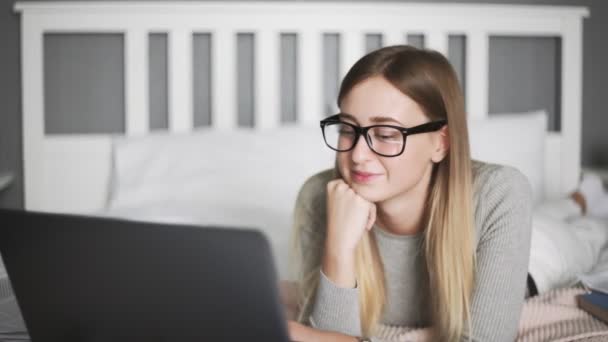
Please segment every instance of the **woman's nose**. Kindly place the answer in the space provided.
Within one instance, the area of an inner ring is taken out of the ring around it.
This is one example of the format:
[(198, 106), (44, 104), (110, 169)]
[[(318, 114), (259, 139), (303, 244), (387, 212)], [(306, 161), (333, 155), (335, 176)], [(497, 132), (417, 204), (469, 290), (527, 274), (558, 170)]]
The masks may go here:
[(351, 152), (351, 157), (353, 162), (358, 163), (368, 160), (373, 157), (375, 153), (371, 149), (368, 144), (367, 139), (366, 141), (365, 136), (361, 135), (358, 140), (355, 146)]

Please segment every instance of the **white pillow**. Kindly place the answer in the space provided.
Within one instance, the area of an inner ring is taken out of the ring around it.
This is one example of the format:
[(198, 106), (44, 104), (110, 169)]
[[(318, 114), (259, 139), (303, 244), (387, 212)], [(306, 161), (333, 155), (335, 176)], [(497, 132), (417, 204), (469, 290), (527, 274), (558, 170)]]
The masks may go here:
[[(294, 182), (302, 181), (313, 172), (323, 168), (332, 166), (335, 154), (324, 145), (320, 127), (284, 126), (279, 128), (258, 131), (244, 128), (230, 131), (220, 131), (208, 129), (199, 129), (187, 134), (155, 133), (147, 136), (137, 137), (115, 138), (113, 146), (113, 185), (109, 206), (119, 206), (156, 200), (152, 196), (162, 190), (172, 190), (189, 191), (187, 184), (192, 181), (206, 183), (214, 193), (223, 190), (234, 193), (247, 189), (264, 189), (266, 197), (279, 198), (287, 191), (293, 191)], [(268, 184), (276, 184), (280, 186), (269, 187)]]
[(521, 171), (529, 180), (533, 190), (535, 203), (538, 204), (544, 197), (545, 151), (547, 124), (547, 113), (543, 110), (529, 112), (492, 114), (484, 119), (469, 119), (468, 124), (472, 157), (477, 160), (513, 166)]
[(113, 187), (106, 211), (111, 215), (144, 220), (251, 227), (258, 228), (264, 232), (270, 240), (281, 277), (287, 277), (287, 260), (293, 210), (298, 190), (306, 179), (316, 172), (333, 166), (335, 153), (324, 145), (320, 126), (283, 126), (275, 129), (257, 130), (244, 128), (228, 131), (220, 131), (202, 128), (187, 134), (155, 133), (147, 136), (115, 139), (113, 146)]

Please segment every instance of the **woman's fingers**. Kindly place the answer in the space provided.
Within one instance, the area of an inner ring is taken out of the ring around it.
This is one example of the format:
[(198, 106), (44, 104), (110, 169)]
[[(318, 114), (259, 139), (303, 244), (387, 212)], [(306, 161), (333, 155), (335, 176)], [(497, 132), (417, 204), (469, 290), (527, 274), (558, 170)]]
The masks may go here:
[(327, 189), (328, 193), (333, 193), (336, 188), (340, 185), (346, 183), (341, 179), (336, 179), (329, 181), (327, 184)]

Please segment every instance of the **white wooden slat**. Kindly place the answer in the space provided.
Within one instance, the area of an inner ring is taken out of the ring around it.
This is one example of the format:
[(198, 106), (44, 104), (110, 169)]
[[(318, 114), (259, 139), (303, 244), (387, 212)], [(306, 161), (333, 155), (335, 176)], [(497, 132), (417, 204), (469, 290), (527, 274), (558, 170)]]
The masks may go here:
[(135, 135), (147, 133), (149, 129), (149, 105), (148, 96), (149, 92), (148, 81), (148, 39), (147, 32), (142, 29), (130, 29), (125, 34), (125, 70), (125, 123), (127, 135)]
[(297, 113), (298, 121), (303, 124), (313, 124), (319, 121), (323, 117), (322, 94), (323, 96), (322, 75), (322, 31), (312, 30), (305, 31), (300, 31), (297, 36), (298, 45), (297, 52), (297, 103), (298, 109)]
[(456, 3), (452, 4), (410, 3), (394, 3), (388, 2), (379, 4), (371, 1), (366, 2), (345, 4), (340, 2), (320, 3), (316, 2), (312, 3), (300, 2), (293, 3), (253, 2), (242, 1), (233, 3), (219, 2), (162, 1), (140, 1), (136, 2), (100, 1), (81, 3), (67, 1), (45, 2), (17, 1), (14, 9), (19, 12), (27, 11), (45, 13), (61, 13), (70, 12), (77, 15), (92, 13), (102, 14), (110, 12), (127, 14), (131, 15), (144, 13), (153, 15), (170, 13), (174, 15), (186, 16), (193, 13), (197, 14), (208, 13), (212, 16), (229, 10), (233, 13), (263, 14), (275, 11), (282, 13), (284, 17), (291, 17), (303, 14), (316, 15), (329, 12), (333, 18), (347, 11), (358, 14), (367, 15), (371, 12), (383, 17), (399, 12), (404, 15), (411, 15), (416, 17), (437, 16), (441, 22), (446, 18), (461, 17), (481, 18), (498, 14), (502, 17), (519, 17), (542, 16), (555, 17), (571, 15), (579, 17), (588, 16), (589, 11), (586, 7), (564, 6), (558, 6), (494, 4), (468, 4)]
[[(550, 36), (561, 35), (562, 17), (547, 17), (543, 12), (537, 16), (509, 17), (490, 11), (483, 17), (472, 19), (470, 15), (463, 17), (454, 17), (447, 21), (439, 19), (439, 15), (422, 16), (407, 12), (407, 6), (380, 19), (380, 14), (376, 15), (381, 25), (371, 24), (362, 27), (361, 18), (370, 17), (357, 14), (347, 8), (338, 16), (334, 14), (321, 14), (319, 9), (307, 15), (303, 13), (293, 16), (277, 14), (277, 9), (256, 16), (231, 8), (221, 11), (206, 11), (202, 13), (175, 13), (171, 11), (164, 13), (145, 13), (131, 14), (123, 12), (117, 13), (85, 13), (76, 15), (75, 13), (56, 13), (40, 16), (41, 24), (57, 31), (81, 31), (112, 32), (123, 31), (130, 27), (145, 27), (155, 31), (167, 31), (177, 27), (189, 27), (196, 31), (211, 31), (217, 29), (226, 29), (248, 31), (260, 29), (275, 30), (279, 27), (291, 32), (309, 28), (323, 28), (325, 32), (332, 32), (356, 30), (367, 32), (392, 30), (403, 25), (413, 32), (421, 32), (427, 30), (449, 30), (453, 32), (462, 32), (479, 29), (487, 30), (495, 34), (514, 34), (526, 36)], [(384, 12), (381, 6), (376, 11)], [(517, 20), (517, 25), (513, 25), (513, 20)]]
[(355, 31), (342, 32), (340, 35), (340, 47), (339, 51), (340, 61), (340, 80), (344, 77), (353, 64), (365, 54), (365, 36), (362, 31), (353, 30)]
[(236, 35), (234, 31), (230, 30), (217, 30), (212, 33), (212, 42), (211, 46), (212, 52), (211, 66), (212, 72), (212, 88), (211, 86), (212, 106), (211, 124), (214, 128), (223, 129), (231, 129), (237, 127), (237, 113), (236, 106), (237, 102), (236, 89)]
[(562, 186), (561, 191), (565, 195), (575, 190), (578, 184), (581, 168), (581, 153), (582, 107), (582, 65), (583, 61), (582, 56), (583, 52), (582, 41), (582, 21), (577, 18), (572, 18), (564, 21), (564, 34), (562, 38), (562, 53), (561, 74), (562, 78), (561, 101), (561, 132), (563, 137), (562, 144), (562, 158), (561, 162), (562, 174), (561, 182)]
[(173, 132), (186, 132), (192, 130), (193, 126), (192, 84), (192, 31), (184, 28), (178, 28), (171, 30), (168, 34), (168, 65), (169, 73), (168, 77), (169, 117), (169, 129)]
[(275, 31), (266, 30), (257, 32), (254, 37), (255, 44), (254, 71), (255, 85), (254, 89), (255, 93), (255, 127), (262, 129), (275, 127), (279, 125), (281, 120), (279, 107), (281, 98), (279, 73), (280, 63), (279, 57), (280, 53), (279, 48), (279, 33)]
[[(470, 14), (466, 17), (453, 17), (448, 22), (438, 19), (438, 15), (424, 16), (415, 15), (411, 12), (403, 14), (392, 13), (380, 19), (387, 24), (361, 26), (361, 21), (368, 17), (345, 10), (338, 17), (334, 14), (320, 14), (318, 10), (307, 15), (302, 13), (295, 16), (277, 14), (277, 9), (255, 16), (232, 8), (224, 11), (206, 11), (202, 13), (174, 13), (170, 10), (166, 13), (145, 13), (131, 14), (123, 12), (117, 13), (85, 13), (76, 15), (72, 13), (57, 13), (41, 16), (42, 24), (53, 28), (57, 31), (84, 31), (107, 32), (123, 31), (130, 27), (144, 27), (157, 31), (167, 31), (177, 27), (189, 27), (197, 31), (211, 31), (217, 29), (226, 29), (248, 31), (260, 29), (276, 30), (279, 26), (289, 31), (305, 29), (313, 22), (315, 28), (323, 28), (325, 32), (335, 32), (345, 30), (355, 30), (372, 32), (378, 30), (392, 30), (396, 26), (405, 25), (413, 32), (421, 32), (427, 30), (450, 30), (454, 32), (462, 32), (479, 28), (498, 34), (514, 34), (526, 36), (550, 36), (561, 35), (562, 18), (558, 17), (547, 18), (544, 13), (538, 16), (510, 17), (501, 16), (491, 11), (472, 22)], [(399, 9), (401, 13), (407, 11), (407, 7)], [(513, 19), (517, 20), (517, 25), (513, 25)], [(384, 12), (381, 7), (377, 11)]]
[(562, 169), (558, 166), (561, 164), (562, 156), (562, 144), (563, 138), (562, 134), (555, 132), (548, 132), (545, 143), (544, 178), (544, 186), (545, 198), (550, 199), (559, 199), (563, 198), (562, 187)]
[[(189, 2), (96, 2), (72, 2), (17, 2), (14, 8), (18, 11), (26, 11), (44, 14), (41, 19), (53, 19), (47, 24), (58, 30), (118, 30), (130, 25), (164, 30), (183, 25), (191, 27), (200, 27), (206, 30), (237, 25), (251, 29), (279, 27), (298, 29), (311, 26), (320, 27), (331, 30), (358, 28), (362, 30), (372, 26), (368, 19), (371, 13), (380, 27), (389, 27), (406, 24), (414, 30), (435, 28), (463, 31), (477, 26), (493, 32), (500, 30), (534, 35), (541, 34), (553, 35), (561, 34), (561, 20), (569, 17), (578, 18), (589, 16), (589, 11), (586, 7), (562, 6), (551, 6), (468, 4), (451, 4), (357, 3), (352, 4), (340, 3), (273, 3), (245, 2), (225, 3), (211, 2), (207, 3)], [(513, 25), (513, 20), (517, 20), (517, 25)]]
[(43, 161), (44, 153), (44, 127), (43, 68), (43, 29), (36, 24), (38, 20), (37, 16), (24, 13), (21, 20), (22, 25), (21, 30), (22, 81), (23, 91), (22, 95), (23, 127), (24, 181), (25, 210), (37, 210), (44, 209), (44, 202), (41, 200), (44, 194), (43, 183), (45, 169)]
[(488, 50), (489, 46), (488, 39), (488, 35), (482, 31), (469, 32), (466, 38), (466, 50), (465, 54), (466, 68), (465, 66), (466, 74), (465, 80), (466, 90), (466, 99), (467, 113), (470, 118), (480, 119), (488, 117), (488, 95), (489, 63), (489, 54)]
[(383, 34), (383, 46), (400, 45), (406, 44), (406, 37), (407, 35), (405, 31), (398, 31), (393, 30), (389, 31), (385, 31)]
[(447, 57), (448, 51), (448, 34), (445, 32), (437, 30), (431, 30), (425, 32), (425, 48), (435, 50), (441, 53)]

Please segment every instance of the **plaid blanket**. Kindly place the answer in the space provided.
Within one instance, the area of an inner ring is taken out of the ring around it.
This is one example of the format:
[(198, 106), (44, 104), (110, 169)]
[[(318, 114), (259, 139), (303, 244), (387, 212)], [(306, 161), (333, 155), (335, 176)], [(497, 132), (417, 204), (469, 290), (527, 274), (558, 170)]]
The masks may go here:
[[(526, 299), (521, 314), (516, 342), (572, 341), (583, 342), (593, 342), (608, 341), (608, 324), (602, 322), (577, 306), (576, 296), (588, 292), (580, 285), (572, 287), (556, 289)], [(380, 325), (375, 337), (379, 340), (395, 342), (405, 342), (430, 341), (430, 328), (416, 328), (397, 326)], [(288, 303), (289, 291), (282, 287), (282, 298)]]

